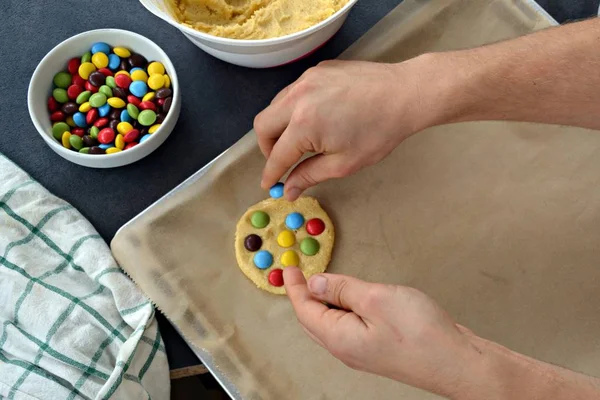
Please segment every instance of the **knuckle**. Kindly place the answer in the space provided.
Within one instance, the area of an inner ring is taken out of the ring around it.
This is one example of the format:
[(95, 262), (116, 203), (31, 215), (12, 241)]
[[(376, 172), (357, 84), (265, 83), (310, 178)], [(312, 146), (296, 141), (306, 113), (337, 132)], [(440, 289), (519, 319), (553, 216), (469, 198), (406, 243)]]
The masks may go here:
[(358, 167), (353, 163), (345, 163), (339, 165), (334, 168), (333, 173), (333, 177), (336, 178), (340, 178), (345, 177), (350, 175), (358, 170)]
[(312, 176), (311, 172), (303, 169), (303, 170), (298, 171), (298, 178), (304, 182), (307, 187), (315, 186), (318, 183), (316, 179)]
[(380, 308), (382, 304), (384, 297), (383, 293), (381, 288), (377, 286), (374, 286), (368, 289), (364, 297), (362, 306), (368, 310), (376, 310)]
[(264, 114), (261, 112), (255, 116), (253, 123), (254, 128), (256, 132), (259, 136), (262, 134), (264, 125), (263, 121), (264, 119)]
[(291, 119), (291, 122), (299, 127), (306, 128), (312, 125), (315, 118), (315, 110), (310, 106), (300, 104), (296, 108)]
[(338, 304), (344, 308), (346, 308), (343, 304), (343, 299), (344, 293), (348, 284), (348, 282), (344, 279), (340, 279), (342, 280), (337, 281), (333, 288), (332, 293), (332, 298), (335, 304)]

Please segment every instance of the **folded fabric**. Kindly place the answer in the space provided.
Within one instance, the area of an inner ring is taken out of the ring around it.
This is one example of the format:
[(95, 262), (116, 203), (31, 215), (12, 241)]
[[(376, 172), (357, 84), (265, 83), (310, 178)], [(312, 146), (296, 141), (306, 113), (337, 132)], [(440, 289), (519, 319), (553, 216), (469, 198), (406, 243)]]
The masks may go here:
[(0, 398), (15, 399), (168, 399), (170, 391), (167, 359), (151, 303), (116, 264), (107, 245), (85, 218), (71, 206), (50, 193), (0, 153)]

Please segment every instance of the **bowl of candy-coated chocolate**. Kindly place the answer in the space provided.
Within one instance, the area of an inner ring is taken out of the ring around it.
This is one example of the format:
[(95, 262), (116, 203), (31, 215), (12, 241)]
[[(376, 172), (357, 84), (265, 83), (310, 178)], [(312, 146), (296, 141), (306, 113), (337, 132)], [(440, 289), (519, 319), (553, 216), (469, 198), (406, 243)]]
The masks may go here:
[(114, 29), (100, 29), (81, 33), (63, 41), (55, 47), (40, 61), (31, 78), (28, 93), (28, 107), (32, 121), (42, 138), (52, 150), (67, 160), (83, 166), (97, 168), (111, 168), (130, 164), (148, 155), (162, 144), (171, 133), (179, 116), (181, 105), (181, 97), (175, 68), (166, 53), (155, 43), (143, 36), (129, 31)]

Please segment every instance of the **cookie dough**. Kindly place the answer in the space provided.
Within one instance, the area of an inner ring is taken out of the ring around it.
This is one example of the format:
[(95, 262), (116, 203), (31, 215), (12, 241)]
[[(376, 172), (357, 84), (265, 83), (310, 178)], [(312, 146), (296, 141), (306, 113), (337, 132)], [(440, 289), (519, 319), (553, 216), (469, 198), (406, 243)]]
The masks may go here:
[(304, 30), (328, 18), (342, 8), (349, 0), (170, 0), (175, 18), (181, 23), (203, 32), (216, 36), (237, 39), (264, 39), (278, 37)]
[[(301, 197), (292, 203), (282, 198), (269, 198), (249, 208), (241, 218), (236, 227), (235, 244), (235, 251), (238, 264), (243, 273), (259, 288), (274, 294), (286, 294), (281, 275), (282, 269), (291, 265), (298, 266), (303, 272), (306, 278), (325, 271), (330, 261), (334, 243), (334, 228), (331, 220), (315, 198), (309, 197)], [(264, 221), (264, 213), (268, 216), (268, 224), (255, 224), (256, 220)], [(311, 230), (312, 234), (306, 228), (315, 225), (323, 229)]]

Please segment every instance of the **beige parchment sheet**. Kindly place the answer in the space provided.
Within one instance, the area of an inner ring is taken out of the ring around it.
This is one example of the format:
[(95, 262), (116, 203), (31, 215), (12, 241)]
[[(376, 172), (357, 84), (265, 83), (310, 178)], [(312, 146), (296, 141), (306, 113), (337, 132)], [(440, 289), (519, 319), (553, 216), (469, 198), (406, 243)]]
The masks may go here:
[[(564, 127), (499, 122), (459, 124), (434, 128), (410, 138), (380, 164), (345, 179), (326, 182), (308, 193), (317, 197), (335, 223), (337, 236), (330, 272), (353, 275), (366, 280), (413, 286), (429, 294), (459, 322), (479, 335), (536, 358), (600, 376), (600, 132)], [(350, 370), (314, 343), (301, 331), (287, 298), (260, 291), (237, 269), (233, 241), (236, 222), (248, 207), (268, 196), (258, 187), (264, 161), (252, 131), (215, 162), (201, 179), (166, 199), (119, 232), (112, 242), (113, 253), (124, 269), (195, 346), (210, 353), (217, 372), (235, 384), (242, 398), (259, 399), (430, 399), (438, 397), (384, 378)], [(518, 36), (550, 25), (521, 0), (440, 0), (424, 1), (406, 0), (345, 53), (342, 58), (392, 62), (403, 60), (424, 52), (468, 47)]]

